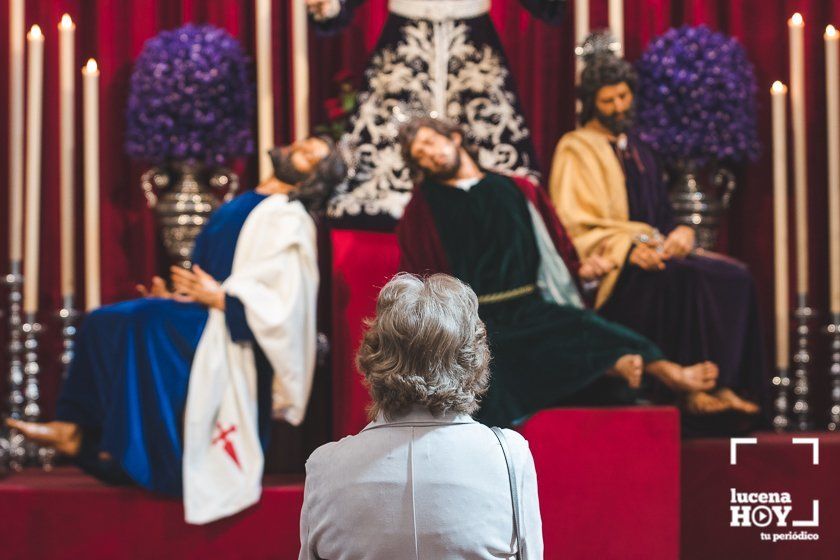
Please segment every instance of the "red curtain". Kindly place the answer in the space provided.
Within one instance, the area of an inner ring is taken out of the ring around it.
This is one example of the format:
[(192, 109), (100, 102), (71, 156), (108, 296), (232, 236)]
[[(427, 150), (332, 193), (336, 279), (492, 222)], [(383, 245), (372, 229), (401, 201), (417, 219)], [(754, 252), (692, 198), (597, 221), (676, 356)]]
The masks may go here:
[[(132, 297), (134, 284), (158, 272), (160, 251), (152, 218), (139, 187), (140, 165), (132, 163), (123, 153), (125, 99), (132, 63), (146, 40), (162, 30), (188, 22), (207, 22), (222, 27), (241, 40), (247, 52), (254, 56), (254, 4), (233, 0), (27, 0), (26, 25), (40, 24), (46, 36), (41, 277), (42, 321), (50, 328), (44, 337), (47, 363), (58, 351), (58, 327), (51, 315), (60, 305), (59, 281), (58, 176), (57, 22), (63, 13), (70, 13), (77, 25), (77, 68), (89, 57), (96, 57), (101, 68), (102, 294), (104, 303)], [(812, 305), (823, 311), (827, 304), (827, 238), (825, 124), (822, 30), (829, 23), (840, 24), (840, 0), (625, 0), (627, 58), (635, 60), (653, 36), (680, 24), (704, 24), (739, 38), (756, 68), (759, 87), (759, 126), (764, 148), (760, 161), (741, 169), (739, 185), (719, 248), (747, 262), (755, 273), (768, 335), (772, 332), (772, 184), (769, 137), (769, 86), (774, 79), (788, 80), (786, 18), (800, 10), (806, 21), (807, 96), (809, 145), (811, 272)], [(551, 27), (533, 19), (515, 0), (493, 0), (492, 13), (520, 93), (524, 110), (532, 129), (541, 166), (546, 169), (556, 140), (574, 125), (572, 5), (562, 27)], [(335, 93), (332, 77), (345, 68), (361, 79), (367, 56), (375, 44), (387, 14), (387, 0), (368, 0), (342, 35), (326, 38), (310, 36), (312, 118), (315, 125), (324, 119), (323, 100)], [(275, 140), (281, 142), (289, 140), (291, 113), (289, 0), (273, 0)], [(0, 150), (0, 221), (0, 266), (7, 267), (7, 149)], [(8, 122), (8, 41), (0, 41), (0, 77), (0, 128), (5, 138)], [(592, 28), (606, 26), (607, 0), (591, 0)], [(238, 165), (246, 189), (256, 180), (254, 156)], [(56, 366), (43, 375), (47, 395), (58, 382)], [(8, 11), (6, 4), (0, 12), (2, 36), (7, 37)], [(77, 123), (81, 122), (81, 99), (77, 102)], [(76, 185), (81, 186), (81, 161)]]

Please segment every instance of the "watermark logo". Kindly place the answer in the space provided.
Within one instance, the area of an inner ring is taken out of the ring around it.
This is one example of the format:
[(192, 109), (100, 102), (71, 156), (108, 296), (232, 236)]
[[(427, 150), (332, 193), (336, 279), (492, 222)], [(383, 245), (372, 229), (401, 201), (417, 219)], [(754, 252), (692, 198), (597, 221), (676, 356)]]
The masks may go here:
[[(730, 527), (755, 527), (782, 530), (773, 533), (765, 532), (760, 533), (761, 540), (774, 542), (794, 540), (819, 540), (819, 534), (803, 529), (819, 527), (819, 500), (811, 499), (810, 519), (792, 519), (793, 501), (790, 492), (745, 492), (730, 487)], [(738, 447), (744, 445), (757, 445), (757, 438), (730, 438), (730, 465), (737, 465)], [(819, 438), (792, 438), (791, 443), (795, 445), (812, 445), (811, 464), (819, 465)], [(800, 531), (788, 530), (795, 528), (804, 528)]]

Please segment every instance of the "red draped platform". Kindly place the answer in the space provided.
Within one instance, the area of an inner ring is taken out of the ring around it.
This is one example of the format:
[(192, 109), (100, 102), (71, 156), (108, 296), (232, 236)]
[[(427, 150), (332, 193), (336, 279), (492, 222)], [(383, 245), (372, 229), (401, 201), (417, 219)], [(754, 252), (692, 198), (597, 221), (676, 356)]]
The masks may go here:
[[(616, 560), (645, 559), (725, 560), (792, 559), (834, 560), (840, 557), (840, 434), (795, 434), (819, 439), (819, 465), (813, 465), (811, 445), (791, 444), (792, 435), (758, 434), (758, 444), (738, 447), (737, 465), (729, 465), (730, 442), (727, 438), (683, 442), (681, 466), (676, 410), (641, 409), (574, 409), (546, 411), (535, 416), (520, 429), (529, 440), (537, 468), (547, 559)], [(51, 473), (29, 470), (0, 481), (0, 559), (226, 558), (296, 559), (298, 544), (298, 522), (303, 487), (301, 477), (268, 477), (261, 504), (232, 518), (204, 527), (186, 526), (179, 501), (154, 497), (138, 489), (108, 487), (66, 466)], [(730, 527), (730, 487), (742, 492), (790, 492), (793, 509), (787, 521), (811, 519), (811, 500), (819, 499), (819, 528), (791, 528)], [(774, 533), (801, 532), (818, 533), (819, 541), (761, 542), (760, 532)]]
[[(729, 466), (729, 439), (680, 442), (678, 411), (670, 407), (600, 409), (557, 409), (540, 412), (518, 428), (528, 440), (536, 463), (547, 558), (615, 560), (806, 558), (840, 558), (840, 502), (840, 435), (820, 435), (820, 465), (811, 465), (811, 446), (790, 443), (791, 436), (760, 435), (757, 444), (740, 447), (738, 465)], [(237, 516), (203, 527), (186, 526), (180, 501), (158, 498), (138, 489), (107, 487), (67, 466), (51, 473), (29, 470), (0, 481), (0, 558), (257, 558), (290, 559), (297, 558), (299, 517), (303, 490), (302, 477), (267, 477), (261, 503)], [(366, 422), (367, 393), (352, 360), (361, 337), (363, 318), (374, 315), (376, 292), (397, 270), (399, 254), (393, 235), (339, 230), (331, 232), (332, 397), (333, 439), (357, 432)], [(794, 501), (791, 519), (806, 519), (811, 498), (820, 499), (820, 513), (819, 542), (762, 543), (756, 527), (730, 527), (730, 487), (745, 492), (791, 492)]]
[(546, 558), (661, 560), (677, 558), (679, 549), (679, 467), (680, 460), (679, 419), (677, 410), (669, 407), (581, 409), (559, 409), (543, 411), (535, 415), (519, 429), (528, 442), (536, 464)]
[(299, 517), (303, 496), (303, 477), (268, 477), (260, 504), (236, 516), (207, 526), (190, 526), (183, 521), (183, 508), (179, 500), (155, 497), (140, 489), (125, 487), (108, 487), (74, 468), (62, 467), (50, 473), (32, 469), (0, 481), (0, 557), (5, 560), (64, 559), (70, 560), (159, 559), (174, 558), (183, 559), (296, 558), (299, 547)]
[[(679, 441), (677, 412), (672, 408), (647, 409), (551, 410), (538, 414), (520, 428), (529, 441), (536, 462), (547, 558), (670, 560), (676, 557), (679, 544)], [(183, 522), (183, 508), (178, 500), (158, 498), (136, 488), (108, 487), (66, 466), (51, 473), (31, 469), (0, 482), (0, 559), (218, 558), (290, 559), (297, 558), (299, 515), (304, 491), (301, 477), (268, 477), (260, 504), (236, 516), (205, 527), (188, 526)]]

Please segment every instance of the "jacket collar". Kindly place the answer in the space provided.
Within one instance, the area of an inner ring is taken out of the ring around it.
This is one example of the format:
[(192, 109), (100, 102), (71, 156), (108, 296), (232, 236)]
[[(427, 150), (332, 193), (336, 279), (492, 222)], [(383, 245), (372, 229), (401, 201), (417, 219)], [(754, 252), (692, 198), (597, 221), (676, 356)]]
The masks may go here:
[(470, 415), (462, 413), (448, 412), (440, 416), (435, 416), (424, 405), (413, 405), (407, 413), (387, 420), (380, 414), (376, 419), (368, 424), (362, 431), (381, 426), (418, 423), (421, 424), (440, 424), (438, 425), (473, 423), (477, 422)]

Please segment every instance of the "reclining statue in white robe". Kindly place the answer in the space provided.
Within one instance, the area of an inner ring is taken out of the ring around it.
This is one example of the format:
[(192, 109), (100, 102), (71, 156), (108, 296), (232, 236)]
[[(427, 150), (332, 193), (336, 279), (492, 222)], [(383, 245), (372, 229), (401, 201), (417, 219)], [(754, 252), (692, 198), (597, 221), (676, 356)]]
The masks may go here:
[(79, 329), (76, 354), (58, 400), (56, 421), (40, 424), (9, 420), (10, 427), (73, 458), (82, 469), (108, 482), (132, 482), (145, 488), (171, 495), (183, 495), (187, 522), (204, 523), (236, 513), (258, 501), (271, 418), (297, 425), (304, 419), (315, 365), (318, 275), (316, 229), (311, 213), (319, 210), (347, 169), (330, 139), (312, 138), (275, 150), (275, 177), (217, 209), (195, 243), (191, 271), (173, 266), (171, 292), (162, 278), (154, 277), (151, 288), (137, 286), (144, 298), (105, 306), (92, 312)]

